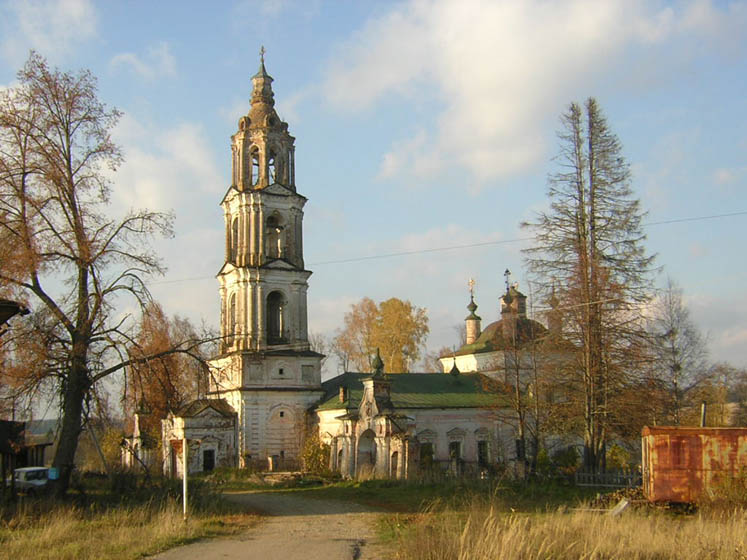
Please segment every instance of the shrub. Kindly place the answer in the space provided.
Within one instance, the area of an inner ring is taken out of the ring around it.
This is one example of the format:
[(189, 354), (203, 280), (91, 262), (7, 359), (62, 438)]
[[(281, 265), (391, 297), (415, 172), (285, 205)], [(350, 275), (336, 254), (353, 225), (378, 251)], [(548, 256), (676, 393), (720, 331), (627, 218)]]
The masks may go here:
[(330, 473), (329, 465), (330, 446), (322, 441), (316, 433), (312, 433), (306, 437), (301, 454), (301, 462), (304, 470), (314, 474), (325, 475)]

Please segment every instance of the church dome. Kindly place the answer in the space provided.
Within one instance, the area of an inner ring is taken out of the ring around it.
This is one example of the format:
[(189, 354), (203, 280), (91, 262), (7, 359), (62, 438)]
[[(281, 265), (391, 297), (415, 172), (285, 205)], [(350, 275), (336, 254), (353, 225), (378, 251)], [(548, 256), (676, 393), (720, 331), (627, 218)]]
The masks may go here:
[[(466, 355), (505, 350), (510, 348), (509, 342), (504, 335), (504, 318), (488, 325), (473, 344), (464, 344), (454, 355)], [(537, 321), (528, 318), (524, 316), (519, 316), (514, 319), (516, 323), (516, 346), (520, 349), (532, 342), (537, 342), (541, 340), (547, 335), (548, 331), (546, 327)], [(449, 353), (444, 356), (449, 356), (453, 353)]]

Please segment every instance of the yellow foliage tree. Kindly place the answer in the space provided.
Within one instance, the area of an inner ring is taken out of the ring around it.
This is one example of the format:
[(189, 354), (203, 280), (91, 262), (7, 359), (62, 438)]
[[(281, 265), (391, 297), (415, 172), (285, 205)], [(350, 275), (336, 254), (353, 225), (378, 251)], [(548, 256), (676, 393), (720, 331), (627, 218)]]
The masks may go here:
[(332, 345), (332, 350), (338, 358), (341, 368), (347, 371), (351, 367), (363, 372), (371, 371), (370, 359), (378, 347), (388, 373), (407, 373), (421, 357), (421, 352), (429, 331), (426, 309), (415, 306), (410, 302), (393, 297), (378, 304), (369, 298), (363, 298), (360, 302), (353, 304), (344, 319), (344, 326), (337, 334)]

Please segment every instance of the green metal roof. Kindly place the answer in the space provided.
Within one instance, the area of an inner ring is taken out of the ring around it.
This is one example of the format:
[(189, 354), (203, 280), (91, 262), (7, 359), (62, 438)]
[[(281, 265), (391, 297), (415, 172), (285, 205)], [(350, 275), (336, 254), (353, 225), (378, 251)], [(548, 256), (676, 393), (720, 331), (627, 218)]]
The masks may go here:
[[(457, 356), (483, 353), (495, 351), (503, 351), (510, 348), (503, 335), (503, 319), (492, 323), (485, 328), (475, 342), (468, 345), (464, 345), (455, 352), (450, 351), (440, 356), (442, 358), (449, 357), (453, 355)], [(547, 329), (539, 322), (521, 316), (516, 319), (517, 348), (520, 349), (532, 343), (541, 341), (548, 333)]]
[[(488, 408), (508, 405), (506, 396), (489, 388), (490, 380), (479, 374), (466, 374), (452, 375), (431, 373), (433, 374), (391, 374), (386, 377), (391, 383), (391, 402), (395, 408)], [(348, 372), (322, 383), (325, 394), (316, 410), (332, 410), (337, 409), (358, 410), (363, 394), (363, 380), (372, 375), (366, 373)], [(344, 403), (339, 401), (339, 391), (342, 386), (347, 388), (347, 399)]]

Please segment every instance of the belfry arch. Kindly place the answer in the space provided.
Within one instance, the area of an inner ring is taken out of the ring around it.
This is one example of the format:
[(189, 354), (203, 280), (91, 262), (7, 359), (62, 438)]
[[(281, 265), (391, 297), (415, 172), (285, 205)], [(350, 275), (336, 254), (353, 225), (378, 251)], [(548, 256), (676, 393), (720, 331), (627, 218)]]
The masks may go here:
[(272, 292), (267, 296), (266, 307), (266, 325), (267, 341), (268, 345), (283, 344), (287, 342), (287, 327), (286, 323), (287, 303), (286, 299), (283, 293), (277, 290)]
[(275, 212), (267, 218), (265, 227), (267, 244), (265, 251), (268, 258), (272, 259), (283, 258), (287, 257), (286, 251), (287, 243), (287, 234), (285, 221), (279, 213)]

